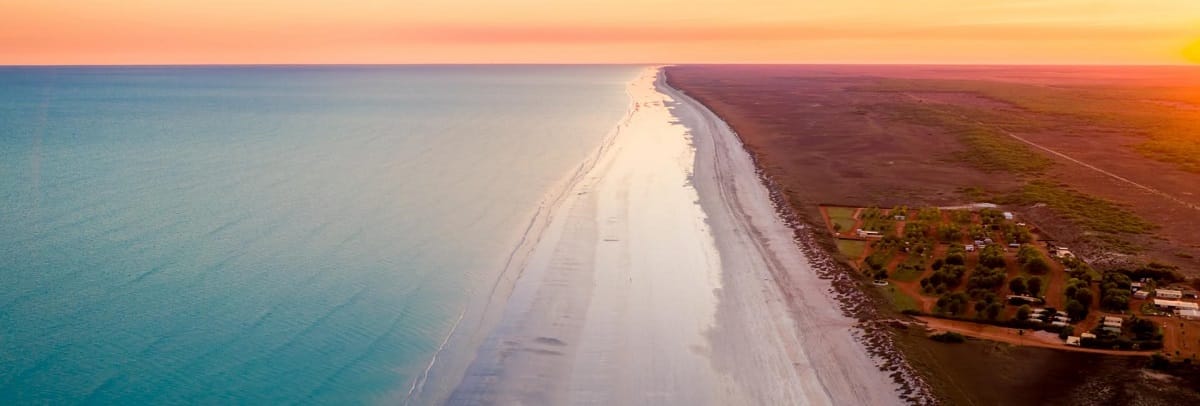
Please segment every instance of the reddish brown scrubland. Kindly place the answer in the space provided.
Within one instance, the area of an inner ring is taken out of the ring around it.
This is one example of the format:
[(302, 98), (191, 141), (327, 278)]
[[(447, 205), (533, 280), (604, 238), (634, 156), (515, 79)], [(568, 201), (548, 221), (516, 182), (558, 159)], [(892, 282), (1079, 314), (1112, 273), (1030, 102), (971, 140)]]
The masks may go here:
[[(678, 66), (667, 68), (668, 82), (713, 110), (736, 131), (766, 177), (809, 230), (825, 230), (819, 204), (859, 207), (936, 206), (981, 202), (997, 203), (1038, 225), (1044, 236), (1067, 246), (1098, 269), (1132, 267), (1154, 262), (1172, 267), (1185, 276), (1200, 276), (1200, 175), (1200, 67), (783, 66), (722, 66)], [(1200, 401), (1200, 393), (1180, 388), (1197, 387), (1197, 377), (1170, 378), (1144, 373), (1145, 358), (1073, 353), (972, 340), (956, 345), (934, 343), (915, 330), (896, 327), (891, 333), (911, 365), (924, 375), (938, 397), (947, 404), (1074, 404)], [(818, 242), (834, 253), (833, 239), (818, 231)]]

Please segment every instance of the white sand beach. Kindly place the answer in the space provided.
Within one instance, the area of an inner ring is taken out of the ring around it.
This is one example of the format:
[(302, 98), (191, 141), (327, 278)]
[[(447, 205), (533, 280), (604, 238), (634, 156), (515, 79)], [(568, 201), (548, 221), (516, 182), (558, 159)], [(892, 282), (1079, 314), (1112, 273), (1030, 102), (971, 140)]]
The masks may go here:
[[(700, 104), (666, 85), (659, 70), (651, 67), (629, 86), (633, 110), (583, 175), (578, 177), (549, 211), (546, 227), (530, 238), (520, 274), (500, 314), (446, 403), (453, 404), (740, 405), (744, 404), (883, 405), (901, 403), (894, 385), (852, 336), (853, 320), (842, 315), (826, 281), (818, 278), (792, 240), (792, 231), (779, 219), (749, 157), (728, 127)], [(784, 295), (776, 280), (785, 280), (798, 295)]]

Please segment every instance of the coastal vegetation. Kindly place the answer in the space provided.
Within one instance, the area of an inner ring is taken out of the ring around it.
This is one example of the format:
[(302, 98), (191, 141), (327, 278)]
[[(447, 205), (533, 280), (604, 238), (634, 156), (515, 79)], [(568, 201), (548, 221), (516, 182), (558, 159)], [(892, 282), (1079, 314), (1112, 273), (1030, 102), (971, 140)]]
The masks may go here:
[[(1069, 132), (1104, 132), (1119, 133), (1139, 140), (1134, 143), (1133, 150), (1149, 158), (1172, 164), (1185, 171), (1200, 172), (1200, 137), (1195, 136), (1200, 130), (1200, 99), (1194, 93), (1169, 91), (1170, 87), (1140, 89), (1093, 86), (1048, 86), (998, 81), (971, 80), (901, 79), (879, 79), (874, 85), (859, 87), (862, 91), (922, 94), (935, 93), (956, 93), (967, 94), (1008, 107), (1007, 109), (991, 109), (986, 112), (967, 110), (963, 115), (988, 117), (990, 123), (1014, 130), (1044, 129), (1052, 123)], [(934, 113), (963, 107), (938, 106)], [(1020, 120), (1027, 115), (1037, 116), (1036, 120)], [(951, 127), (956, 123), (943, 121), (942, 126)]]
[(860, 258), (865, 251), (867, 243), (859, 240), (837, 239), (837, 245), (839, 252), (847, 258)]
[[(1148, 157), (1175, 164), (1184, 170), (1200, 173), (1200, 137), (1194, 135), (1200, 132), (1200, 109), (1178, 107), (1197, 106), (1200, 100), (1180, 93), (1157, 92), (1135, 97), (1132, 89), (1113, 90), (1096, 87), (1056, 87), (997, 81), (880, 78), (872, 83), (853, 87), (851, 91), (902, 96), (900, 102), (877, 104), (878, 111), (892, 120), (932, 128), (954, 136), (965, 149), (945, 155), (981, 171), (1014, 176), (1021, 183), (1016, 189), (989, 196), (1006, 204), (1034, 205), (1043, 204), (1085, 233), (1082, 242), (1090, 246), (1123, 254), (1135, 254), (1145, 249), (1146, 243), (1135, 237), (1155, 230), (1156, 226), (1125, 207), (1056, 182), (1046, 173), (1055, 163), (1045, 155), (1011, 136), (1015, 133), (1030, 134), (1061, 132), (1083, 135), (1086, 131), (1124, 134), (1142, 139), (1132, 149)], [(928, 102), (953, 99), (960, 102)], [(977, 197), (988, 197), (985, 191)]]
[[(1040, 240), (1034, 225), (1016, 221), (1013, 214), (990, 208), (976, 210), (924, 208), (871, 208), (857, 210), (856, 224), (866, 224), (862, 216), (868, 216), (876, 222), (889, 222), (884, 228), (892, 232), (872, 236), (854, 232), (838, 240), (864, 243), (862, 254), (854, 261), (863, 274), (877, 281), (886, 280), (886, 296), (894, 309), (907, 314), (924, 314), (963, 322), (982, 323), (1014, 328), (1052, 331), (1065, 339), (1072, 338), (1081, 347), (1124, 350), (1159, 348), (1163, 346), (1163, 334), (1152, 329), (1154, 322), (1134, 317), (1120, 329), (1101, 323), (1094, 313), (1128, 314), (1140, 301), (1131, 294), (1137, 290), (1134, 280), (1147, 281), (1150, 286), (1176, 284), (1185, 280), (1174, 267), (1157, 263), (1124, 269), (1098, 271), (1071, 253)], [(1159, 311), (1145, 312), (1158, 317)]]
[(1039, 180), (1030, 182), (1000, 202), (1008, 204), (1045, 204), (1069, 220), (1090, 231), (1114, 234), (1126, 233), (1133, 234), (1149, 233), (1155, 229), (1154, 225), (1136, 215), (1126, 208), (1106, 200), (1100, 199), (1077, 192), (1064, 185)]
[(935, 341), (947, 343), (962, 343), (966, 341), (965, 337), (959, 333), (951, 332), (941, 332), (943, 333), (934, 334), (929, 337)]
[[(895, 205), (893, 216), (873, 216), (893, 226), (841, 225), (831, 240), (853, 239), (867, 243), (861, 257), (848, 259), (867, 281), (886, 274), (888, 287), (878, 289), (881, 308), (900, 310), (894, 297), (902, 294), (915, 300), (921, 310), (903, 309), (905, 313), (939, 317), (943, 321), (1051, 331), (1069, 337), (1092, 333), (1102, 315), (1114, 314), (1101, 307), (1105, 274), (1117, 270), (1135, 271), (1148, 258), (1178, 265), (1200, 257), (1198, 233), (1159, 213), (1170, 204), (1146, 193), (1127, 193), (1128, 186), (1018, 140), (1017, 136), (1139, 182), (1146, 182), (1176, 196), (1200, 195), (1198, 177), (1171, 172), (1170, 166), (1146, 159), (1141, 144), (1156, 140), (1146, 135), (1113, 131), (1120, 118), (1110, 114), (1111, 122), (1043, 111), (1056, 108), (1099, 107), (1118, 92), (1096, 76), (1067, 69), (1014, 68), (941, 70), (934, 68), (840, 68), (849, 73), (830, 80), (827, 68), (670, 68), (687, 89), (724, 117), (737, 130), (767, 178), (779, 184), (782, 198), (812, 227), (822, 224), (819, 205), (828, 202), (861, 207)], [(1110, 375), (1130, 369), (1088, 367), (1088, 374), (1077, 374), (1079, 357), (1063, 371), (1031, 374), (1013, 372), (1073, 353), (1000, 346), (974, 341), (954, 346), (928, 346), (929, 338), (911, 329), (894, 330), (907, 359), (953, 404), (1013, 404), (1016, 391), (1001, 391), (982, 397), (956, 389), (965, 385), (975, 388), (1009, 380), (1052, 392), (1078, 392), (1069, 384), (1058, 388), (1043, 376)], [(981, 249), (964, 250), (979, 237), (990, 238), (1006, 252), (1003, 268), (980, 266)], [(1129, 294), (1129, 306), (1117, 314), (1127, 319), (1134, 314), (1159, 322), (1165, 336), (1182, 332), (1162, 323), (1154, 306)], [(993, 221), (999, 213), (933, 207), (956, 206), (969, 202), (996, 202), (1022, 217), (1020, 221)], [(1110, 342), (1085, 341), (1095, 349), (1134, 348), (1136, 337), (1127, 325)], [(1072, 100), (1059, 89), (1097, 87), (1096, 100)], [(940, 89), (920, 77), (969, 77)], [(863, 261), (876, 250), (875, 243), (892, 247), (866, 265)], [(988, 292), (989, 277), (1002, 271), (1006, 280)], [(857, 228), (878, 230), (882, 235), (854, 236)], [(1149, 278), (1148, 286), (1165, 286), (1167, 278)], [(1164, 98), (1130, 87), (1148, 101)], [(1162, 354), (1176, 360), (1188, 358), (1172, 350)], [(989, 96), (969, 88), (990, 85)], [(1056, 247), (1072, 247), (1072, 254), (1060, 255)], [(1087, 86), (1063, 85), (1060, 81), (1087, 82)], [(1071, 328), (1051, 326), (1062, 318)], [(1001, 310), (989, 320), (990, 305)], [(1004, 98), (1024, 99), (1021, 106)]]
[(845, 207), (829, 207), (825, 209), (830, 219), (834, 222), (834, 229), (841, 231), (848, 231), (853, 229), (856, 223), (854, 216), (856, 209)]
[(949, 105), (895, 103), (876, 107), (890, 115), (892, 119), (940, 129), (955, 136), (967, 149), (951, 154), (953, 158), (987, 172), (1000, 173), (1037, 174), (1052, 166), (1052, 161), (1035, 152), (1028, 146), (1005, 135), (1000, 129), (986, 125), (973, 118), (978, 116), (977, 111)]
[[(950, 155), (955, 159), (985, 172), (1011, 174), (1020, 178), (1022, 185), (1014, 191), (997, 197), (1001, 203), (1026, 205), (1045, 204), (1065, 219), (1088, 231), (1102, 233), (1093, 239), (1094, 244), (1126, 253), (1134, 253), (1139, 249), (1120, 234), (1143, 234), (1153, 230), (1154, 225), (1121, 206), (1106, 200), (1082, 193), (1061, 184), (1054, 183), (1046, 178), (1045, 171), (1053, 165), (1053, 161), (1025, 144), (1008, 136), (1007, 129), (994, 123), (1007, 119), (992, 112), (983, 112), (976, 108), (946, 104), (914, 103), (898, 103), (882, 107), (895, 119), (939, 129), (955, 136), (966, 149)], [(953, 229), (939, 230), (949, 240), (955, 237)]]

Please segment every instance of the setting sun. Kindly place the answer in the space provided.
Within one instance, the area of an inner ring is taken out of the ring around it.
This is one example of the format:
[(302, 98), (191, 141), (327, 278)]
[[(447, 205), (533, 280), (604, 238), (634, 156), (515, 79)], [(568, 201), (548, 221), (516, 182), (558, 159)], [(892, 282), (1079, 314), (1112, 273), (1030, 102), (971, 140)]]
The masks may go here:
[(1185, 58), (1189, 61), (1193, 63), (1200, 63), (1200, 38), (1192, 43), (1183, 50), (1183, 54)]

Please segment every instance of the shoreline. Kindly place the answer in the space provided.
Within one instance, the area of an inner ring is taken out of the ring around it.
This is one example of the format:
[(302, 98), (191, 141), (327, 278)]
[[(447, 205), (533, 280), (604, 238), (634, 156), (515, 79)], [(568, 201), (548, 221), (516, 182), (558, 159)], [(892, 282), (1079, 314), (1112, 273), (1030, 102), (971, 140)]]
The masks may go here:
[[(514, 239), (516, 243), (502, 264), (501, 270), (491, 284), (485, 286), (488, 290), (488, 295), (470, 300), (422, 373), (411, 381), (406, 392), (393, 394), (385, 397), (391, 403), (426, 405), (439, 405), (445, 403), (451, 392), (466, 372), (478, 349), (500, 322), (500, 317), (524, 273), (534, 250), (550, 227), (555, 214), (564, 201), (571, 198), (571, 192), (598, 163), (614, 142), (635, 111), (635, 103), (627, 88), (625, 92), (628, 100), (625, 113), (605, 135), (595, 150), (544, 194), (526, 226)], [(464, 326), (464, 320), (470, 322)]]
[[(670, 86), (669, 77), (665, 84), (698, 106), (720, 123), (719, 128), (727, 133), (731, 144), (735, 145), (750, 161), (761, 186), (766, 189), (771, 203), (779, 220), (791, 230), (794, 243), (808, 261), (817, 278), (829, 281), (829, 293), (845, 317), (856, 319), (854, 340), (862, 344), (874, 360), (880, 361), (879, 370), (886, 372), (896, 386), (901, 399), (910, 404), (935, 404), (939, 403), (930, 386), (908, 362), (901, 351), (897, 348), (891, 333), (885, 325), (892, 320), (884, 320), (869, 295), (861, 289), (858, 282), (853, 279), (851, 270), (832, 256), (827, 248), (821, 245), (813, 230), (803, 218), (789, 203), (779, 184), (762, 170), (757, 157), (746, 149), (737, 133), (704, 103), (687, 95), (686, 91)], [(787, 283), (779, 282), (779, 289), (788, 288)]]
[(528, 403), (533, 404), (606, 404), (713, 403), (712, 395), (684, 386), (719, 387), (716, 377), (707, 363), (704, 330), (712, 324), (715, 252), (703, 227), (703, 216), (686, 176), (693, 158), (681, 131), (672, 121), (653, 86), (658, 70), (650, 67), (628, 86), (634, 108), (628, 120), (619, 124), (616, 136), (594, 165), (554, 209), (547, 228), (541, 233), (494, 330), (482, 344), (446, 404)]
[(882, 368), (860, 321), (851, 317), (818, 257), (808, 255), (797, 232), (774, 200), (774, 193), (734, 133), (706, 107), (668, 86), (663, 68), (648, 68), (630, 84), (631, 110), (589, 162), (585, 162), (540, 209), (478, 315), (469, 314), (431, 361), (427, 379), (416, 380), (404, 402), (444, 404), (901, 404), (911, 392), (886, 374), (896, 362), (887, 360)]
[[(747, 218), (740, 219), (745, 226), (759, 229), (754, 233), (763, 241), (759, 248), (766, 256), (775, 255), (777, 262), (766, 264), (773, 287), (779, 290), (788, 308), (788, 313), (805, 327), (796, 327), (801, 333), (826, 327), (840, 316), (843, 329), (832, 334), (855, 345), (805, 345), (805, 351), (827, 351), (833, 360), (818, 371), (818, 375), (824, 374), (828, 385), (844, 387), (844, 394), (852, 394), (857, 397), (833, 399), (835, 404), (880, 404), (886, 399), (894, 399), (886, 388), (896, 385), (895, 396), (905, 401), (926, 402), (932, 399), (926, 386), (891, 345), (890, 337), (867, 321), (875, 318), (868, 300), (838, 263), (817, 245), (812, 233), (786, 203), (778, 186), (761, 171), (753, 155), (746, 150), (737, 134), (718, 116), (702, 103), (664, 81), (664, 87), (682, 104), (695, 111), (702, 123), (692, 123), (704, 130), (692, 132), (709, 136), (711, 143), (697, 143), (699, 149), (714, 148), (718, 151), (701, 154), (697, 157), (715, 157), (737, 162), (739, 169), (730, 174), (715, 174), (736, 179), (713, 182), (718, 190), (713, 192), (727, 195), (723, 201), (712, 201), (710, 205), (719, 207), (739, 198), (750, 201), (742, 204), (760, 205), (756, 211), (738, 213)], [(874, 376), (882, 374), (888, 372), (889, 383), (876, 382), (874, 398), (861, 397), (854, 385), (861, 385)], [(720, 173), (721, 165), (697, 161), (697, 172), (711, 168)], [(841, 314), (822, 313), (822, 306), (827, 306)], [(844, 362), (854, 358), (858, 366), (849, 366)], [(828, 339), (827, 334), (816, 334), (822, 339)], [(856, 356), (858, 350), (869, 356)], [(725, 208), (735, 212), (741, 208)], [(875, 365), (875, 361), (883, 361), (881, 366)], [(855, 374), (855, 380), (846, 378)]]

